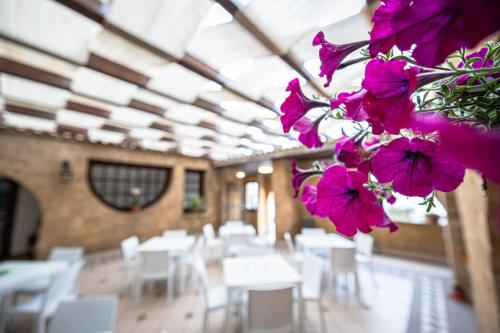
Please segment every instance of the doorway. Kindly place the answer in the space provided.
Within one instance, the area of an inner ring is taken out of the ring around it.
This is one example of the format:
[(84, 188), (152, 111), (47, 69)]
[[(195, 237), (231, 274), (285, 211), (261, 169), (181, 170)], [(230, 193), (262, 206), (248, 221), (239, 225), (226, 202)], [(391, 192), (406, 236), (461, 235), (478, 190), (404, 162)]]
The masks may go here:
[(21, 185), (14, 181), (8, 178), (0, 176), (0, 260), (12, 258), (18, 258), (29, 259), (34, 258), (37, 235), (40, 224), (40, 209), (38, 204), (31, 192)]

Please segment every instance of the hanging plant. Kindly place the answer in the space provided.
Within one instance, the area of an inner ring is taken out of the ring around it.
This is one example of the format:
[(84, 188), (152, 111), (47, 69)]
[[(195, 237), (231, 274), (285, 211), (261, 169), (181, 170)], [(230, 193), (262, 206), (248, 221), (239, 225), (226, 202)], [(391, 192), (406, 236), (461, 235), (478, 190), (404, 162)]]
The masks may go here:
[[(281, 106), (283, 131), (287, 134), (292, 128), (300, 133), (299, 139), (306, 147), (321, 147), (323, 143), (318, 133), (319, 124), (329, 118), (354, 122), (355, 134), (338, 139), (334, 151), (334, 165), (315, 164), (310, 170), (297, 169), (296, 160), (292, 161), (292, 183), (297, 197), (302, 188), (301, 200), (311, 214), (328, 218), (335, 224), (337, 231), (347, 236), (353, 236), (359, 231), (367, 233), (376, 227), (398, 230), (384, 212), (382, 202), (395, 203), (395, 193), (422, 198), (428, 212), (434, 205), (435, 191), (449, 192), (454, 190), (462, 183), (466, 168), (474, 169), (490, 180), (500, 184), (500, 85), (500, 43), (487, 42), (479, 51), (467, 53), (466, 48), (473, 48), (482, 40), (500, 29), (499, 6), (495, 0), (385, 0), (374, 12), (370, 40), (341, 45), (328, 42), (322, 32), (318, 33), (312, 42), (313, 46), (319, 46), (320, 76), (326, 78), (325, 88), (335, 79), (334, 73), (357, 63), (365, 63), (364, 78), (358, 91), (337, 93), (328, 100), (305, 96), (297, 79), (292, 80), (286, 89), (290, 94)], [(311, 120), (306, 114), (315, 107), (324, 110), (324, 114)], [(304, 183), (309, 177), (322, 177), (316, 186)], [(361, 48), (360, 57), (345, 62), (346, 57)]]

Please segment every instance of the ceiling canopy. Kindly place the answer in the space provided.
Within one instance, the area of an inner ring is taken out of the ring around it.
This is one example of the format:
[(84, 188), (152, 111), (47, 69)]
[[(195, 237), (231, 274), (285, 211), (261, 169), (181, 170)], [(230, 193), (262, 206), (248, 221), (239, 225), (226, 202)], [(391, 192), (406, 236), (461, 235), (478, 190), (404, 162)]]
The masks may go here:
[[(287, 95), (284, 90), (290, 79), (301, 78), (306, 93), (326, 96), (336, 89), (355, 89), (362, 74), (360, 66), (340, 73), (328, 91), (317, 78), (320, 66), (311, 41), (317, 30), (323, 30), (331, 42), (343, 42), (367, 38), (369, 20), (363, 10), (366, 0), (217, 0), (146, 0), (140, 1), (118, 0), (101, 1), (97, 0), (1, 0), (0, 7), (0, 106), (4, 126), (72, 136), (77, 135), (93, 142), (122, 145), (130, 142), (140, 148), (164, 151), (175, 150), (182, 154), (193, 156), (207, 156), (217, 161), (297, 147), (296, 134), (283, 135), (279, 118), (279, 106)], [(340, 121), (330, 120), (321, 125), (321, 132), (332, 138), (340, 133)]]

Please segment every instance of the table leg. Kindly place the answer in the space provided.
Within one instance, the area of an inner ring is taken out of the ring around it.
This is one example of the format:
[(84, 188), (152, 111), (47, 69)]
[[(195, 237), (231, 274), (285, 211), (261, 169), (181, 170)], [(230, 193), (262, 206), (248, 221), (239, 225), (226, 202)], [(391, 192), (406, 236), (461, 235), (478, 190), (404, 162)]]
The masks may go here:
[(298, 313), (299, 311), (298, 320), (299, 331), (300, 333), (304, 332), (304, 320), (305, 322), (304, 313), (304, 303), (302, 297), (302, 286), (300, 282), (297, 286), (298, 294)]
[(232, 303), (232, 298), (233, 300), (232, 293), (232, 288), (227, 288), (227, 295), (226, 314), (226, 333), (230, 333), (232, 329), (231, 321), (232, 317), (231, 313)]

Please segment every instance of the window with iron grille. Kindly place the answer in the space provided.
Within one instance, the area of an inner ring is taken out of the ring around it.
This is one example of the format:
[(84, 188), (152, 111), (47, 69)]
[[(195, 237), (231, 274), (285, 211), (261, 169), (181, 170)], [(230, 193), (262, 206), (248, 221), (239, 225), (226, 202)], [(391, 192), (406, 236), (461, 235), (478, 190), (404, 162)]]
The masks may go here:
[(185, 212), (196, 211), (201, 211), (205, 209), (204, 202), (204, 171), (194, 170), (186, 170), (185, 175), (185, 179), (184, 200), (183, 204)]
[(144, 165), (91, 160), (89, 163), (89, 171), (88, 175), (90, 186), (98, 198), (108, 205), (116, 209), (126, 211), (145, 208), (153, 204), (160, 199), (167, 189), (170, 181), (171, 168), (163, 167)]

